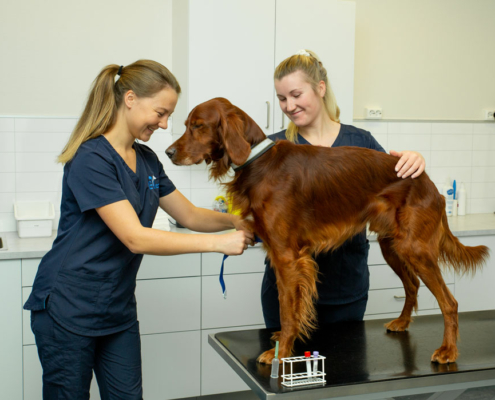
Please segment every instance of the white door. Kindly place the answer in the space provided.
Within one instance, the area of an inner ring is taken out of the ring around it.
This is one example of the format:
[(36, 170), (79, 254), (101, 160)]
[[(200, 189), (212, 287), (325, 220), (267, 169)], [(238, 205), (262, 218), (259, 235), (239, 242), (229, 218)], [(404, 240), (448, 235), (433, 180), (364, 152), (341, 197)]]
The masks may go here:
[(266, 133), (274, 132), (271, 117), (273, 109), (273, 82), (275, 30), (275, 0), (252, 0), (248, 1), (214, 0), (191, 0), (189, 11), (189, 91), (188, 112), (198, 104), (215, 97), (224, 97), (249, 114)]
[[(354, 54), (355, 40), (355, 3), (341, 0), (307, 0), (303, 3), (297, 0), (277, 0), (276, 9), (276, 31), (275, 66), (301, 49), (308, 49), (314, 51), (319, 57), (327, 71), (329, 81), (332, 87), (341, 111), (341, 122), (347, 124), (352, 123), (353, 111)], [(275, 132), (286, 129), (289, 121), (286, 116), (282, 125), (282, 114), (275, 94), (274, 101), (274, 115)]]

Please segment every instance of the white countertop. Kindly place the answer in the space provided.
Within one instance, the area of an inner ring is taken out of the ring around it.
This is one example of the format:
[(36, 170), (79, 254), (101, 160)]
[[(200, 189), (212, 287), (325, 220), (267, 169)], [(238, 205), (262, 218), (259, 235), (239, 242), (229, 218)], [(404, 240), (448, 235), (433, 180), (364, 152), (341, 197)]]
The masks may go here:
[[(0, 260), (27, 258), (41, 258), (49, 251), (56, 236), (55, 230), (50, 237), (38, 238), (26, 238), (22, 239), (18, 237), (17, 232), (0, 232), (0, 236), (6, 241), (7, 250), (0, 250)], [(468, 236), (495, 235), (495, 214), (473, 214), (464, 216), (450, 217), (448, 219), (450, 228), (454, 235), (459, 237)], [(167, 231), (185, 233), (194, 233), (187, 229), (180, 229), (168, 223), (168, 220), (161, 220), (152, 227), (154, 228)], [(370, 241), (376, 240), (376, 235), (370, 234), (368, 237)]]

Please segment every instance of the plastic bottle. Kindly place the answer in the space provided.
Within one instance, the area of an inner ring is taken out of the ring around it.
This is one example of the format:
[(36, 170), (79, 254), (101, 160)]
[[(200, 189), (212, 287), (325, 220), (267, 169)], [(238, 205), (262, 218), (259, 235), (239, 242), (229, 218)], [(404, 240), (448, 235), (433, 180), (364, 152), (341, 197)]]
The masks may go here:
[(450, 182), (450, 178), (448, 179), (447, 179), (442, 189), (442, 194), (445, 198), (446, 202), (446, 212), (447, 216), (452, 216), (453, 212), (453, 188)]
[(464, 185), (464, 183), (461, 183), (460, 188), (458, 192), (458, 214), (459, 216), (466, 215), (466, 196), (467, 198), (466, 191)]

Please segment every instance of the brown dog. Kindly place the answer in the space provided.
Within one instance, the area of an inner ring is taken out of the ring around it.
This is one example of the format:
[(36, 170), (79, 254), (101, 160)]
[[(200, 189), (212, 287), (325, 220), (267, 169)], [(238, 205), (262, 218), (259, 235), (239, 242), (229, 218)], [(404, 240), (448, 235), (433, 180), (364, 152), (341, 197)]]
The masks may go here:
[[(248, 115), (225, 99), (216, 98), (199, 105), (191, 111), (186, 122), (186, 132), (165, 151), (175, 165), (190, 165), (202, 162), (211, 163), (210, 176), (217, 180), (227, 173), (232, 164), (239, 166), (232, 181), (226, 184), (228, 193), (233, 199), (243, 218), (248, 219), (255, 234), (260, 237), (276, 274), (280, 305), (281, 331), (274, 334), (273, 339), (280, 341), (279, 358), (291, 356), (295, 339), (305, 339), (316, 326), (315, 311), (317, 268), (312, 256), (320, 252), (327, 252), (340, 246), (348, 239), (363, 231), (369, 222), (371, 231), (376, 232), (384, 258), (402, 280), (406, 295), (405, 305), (400, 317), (385, 325), (389, 331), (405, 331), (412, 320), (411, 315), (413, 309), (417, 309), (417, 294), (421, 279), (436, 298), (444, 317), (444, 334), (442, 346), (433, 353), (431, 360), (441, 363), (455, 362), (458, 355), (456, 342), (458, 334), (457, 302), (445, 284), (439, 266), (439, 261), (447, 263), (458, 272), (474, 271), (488, 258), (488, 248), (484, 246), (466, 247), (449, 231), (444, 199), (425, 172), (415, 179), (402, 179), (397, 177), (394, 168), (398, 158), (374, 150), (352, 147), (330, 148), (306, 145), (296, 145), (288, 141), (280, 141), (252, 162), (243, 166), (254, 147), (266, 139), (265, 134)], [(258, 361), (269, 364), (274, 356), (274, 348), (260, 355)]]

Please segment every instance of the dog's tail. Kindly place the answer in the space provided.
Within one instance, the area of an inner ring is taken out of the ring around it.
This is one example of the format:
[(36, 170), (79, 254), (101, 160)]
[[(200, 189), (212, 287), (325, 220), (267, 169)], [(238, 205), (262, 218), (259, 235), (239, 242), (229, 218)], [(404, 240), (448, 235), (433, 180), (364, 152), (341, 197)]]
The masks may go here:
[(468, 273), (473, 274), (484, 265), (489, 256), (489, 248), (483, 245), (471, 247), (463, 245), (452, 233), (449, 228), (447, 217), (444, 210), (442, 217), (442, 223), (444, 232), (440, 241), (440, 260), (445, 264), (450, 266), (458, 273), (463, 274)]

